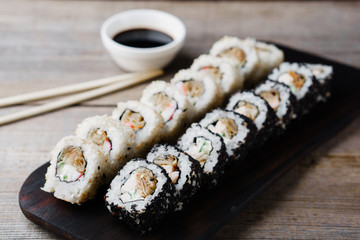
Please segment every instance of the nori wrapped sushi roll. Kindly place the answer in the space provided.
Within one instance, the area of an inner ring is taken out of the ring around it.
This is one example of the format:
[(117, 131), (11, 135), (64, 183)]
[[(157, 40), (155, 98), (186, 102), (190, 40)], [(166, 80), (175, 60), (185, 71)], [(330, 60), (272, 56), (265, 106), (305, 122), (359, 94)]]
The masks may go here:
[(287, 85), (295, 96), (298, 102), (298, 107), (297, 112), (300, 116), (308, 112), (317, 101), (318, 93), (318, 82), (316, 81), (312, 72), (310, 69), (303, 65), (298, 63), (294, 63), (284, 62), (278, 68), (274, 69), (272, 73), (268, 77), (269, 79), (283, 83)]
[(175, 195), (175, 211), (182, 210), (183, 206), (187, 203), (200, 187), (200, 182), (202, 174), (202, 170), (199, 162), (195, 160), (190, 156), (178, 148), (174, 146), (166, 144), (156, 144), (147, 155), (147, 160), (156, 164), (164, 168), (171, 180), (175, 190), (174, 197)]
[(105, 203), (111, 214), (117, 217), (125, 223), (129, 225), (133, 228), (144, 233), (145, 232), (149, 231), (173, 209), (173, 201), (172, 197), (174, 193), (173, 185), (165, 170), (161, 167), (144, 159), (133, 159), (127, 163), (113, 180), (105, 196)]
[(289, 87), (282, 83), (270, 80), (268, 80), (263, 83), (257, 86), (254, 90), (255, 93), (265, 99), (270, 106), (275, 112), (275, 113), (278, 118), (277, 126), (280, 126), (277, 130), (279, 134), (285, 129), (292, 119), (296, 118), (295, 109), (297, 105), (296, 97), (292, 93)]
[(256, 128), (252, 121), (248, 118), (233, 111), (218, 109), (216, 109), (211, 112), (205, 115), (205, 117), (198, 123), (203, 127), (209, 130), (213, 133), (220, 136), (224, 141), (226, 148), (227, 154), (233, 161), (237, 162), (245, 157), (247, 152), (254, 142), (255, 138)]
[(319, 101), (326, 101), (331, 95), (331, 82), (333, 74), (333, 67), (328, 65), (318, 64), (313, 64), (307, 63), (304, 65), (310, 69), (315, 77), (319, 84), (319, 95), (317, 99)]
[(259, 144), (263, 144), (269, 137), (272, 134), (278, 120), (273, 109), (269, 105), (263, 98), (250, 91), (241, 91), (243, 92), (238, 92), (232, 95), (226, 107), (227, 110), (231, 110), (235, 112), (243, 115), (247, 117), (252, 120), (255, 125), (257, 129), (256, 134), (256, 142)]
[(178, 145), (180, 149), (184, 151), (192, 157), (199, 162), (203, 170), (203, 173), (201, 182), (204, 187), (210, 188), (216, 185), (219, 181), (224, 172), (227, 160), (226, 150), (223, 138), (216, 134), (214, 134), (207, 129), (202, 127), (197, 123), (193, 123), (189, 129), (182, 135), (178, 141)]

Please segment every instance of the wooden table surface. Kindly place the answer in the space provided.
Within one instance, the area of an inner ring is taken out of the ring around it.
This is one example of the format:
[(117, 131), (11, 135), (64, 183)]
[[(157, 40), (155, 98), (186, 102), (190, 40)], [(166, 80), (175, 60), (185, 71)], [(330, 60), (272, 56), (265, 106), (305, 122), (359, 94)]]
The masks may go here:
[[(109, 16), (121, 11), (134, 8), (153, 8), (167, 11), (180, 17), (187, 27), (188, 35), (185, 46), (178, 57), (166, 71), (164, 79), (168, 79), (179, 69), (188, 67), (194, 58), (208, 51), (212, 43), (224, 35), (249, 36), (281, 43), (360, 68), (360, 2), (294, 2), (174, 2), (170, 1), (154, 2), (50, 1), (12, 1), (0, 0), (0, 97), (59, 86), (118, 74), (122, 72), (112, 61), (103, 48), (99, 36), (100, 24)], [(216, 233), (213, 239), (257, 239), (261, 238), (302, 239), (360, 239), (360, 120), (359, 118), (305, 159)], [(144, 84), (61, 110), (0, 127), (0, 239), (57, 239), (55, 235), (29, 221), (22, 213), (18, 205), (18, 192), (23, 182), (32, 171), (49, 160), (49, 152), (62, 137), (72, 134), (77, 124), (84, 118), (98, 114), (110, 114), (118, 100), (139, 99)], [(22, 105), (0, 109), (0, 115), (31, 107), (48, 101), (41, 101)]]

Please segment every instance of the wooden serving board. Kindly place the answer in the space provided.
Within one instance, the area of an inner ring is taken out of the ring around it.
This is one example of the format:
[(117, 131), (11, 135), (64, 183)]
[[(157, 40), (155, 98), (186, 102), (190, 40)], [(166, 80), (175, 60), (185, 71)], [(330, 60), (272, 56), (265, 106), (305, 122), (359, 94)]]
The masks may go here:
[(360, 112), (360, 70), (355, 68), (331, 61), (303, 52), (279, 45), (280, 48), (284, 50), (287, 61), (322, 63), (332, 65), (334, 69), (332, 96), (328, 102), (320, 104), (304, 118), (293, 123), (283, 136), (266, 144), (249, 155), (242, 166), (228, 171), (222, 182), (211, 191), (204, 191), (196, 195), (183, 212), (169, 216), (152, 231), (144, 235), (132, 230), (110, 215), (104, 204), (102, 194), (95, 200), (79, 207), (57, 199), (40, 189), (45, 181), (44, 177), (49, 163), (45, 164), (37, 169), (26, 179), (19, 193), (19, 206), (27, 218), (49, 230), (54, 232), (65, 238), (72, 239), (191, 239), (202, 239), (209, 238), (225, 223), (240, 212), (242, 208), (266, 189), (318, 146), (328, 140), (358, 116)]

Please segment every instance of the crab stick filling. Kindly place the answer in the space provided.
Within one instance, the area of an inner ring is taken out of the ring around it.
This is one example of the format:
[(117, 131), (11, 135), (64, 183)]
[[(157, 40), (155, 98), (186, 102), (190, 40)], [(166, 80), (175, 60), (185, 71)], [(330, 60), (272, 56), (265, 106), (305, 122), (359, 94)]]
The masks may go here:
[(159, 93), (154, 94), (151, 99), (152, 103), (155, 108), (162, 116), (165, 122), (170, 121), (174, 115), (176, 110), (177, 110), (177, 102), (164, 93), (163, 92), (159, 92)]
[(67, 146), (60, 152), (57, 158), (56, 173), (56, 177), (60, 179), (60, 181), (67, 182), (72, 182), (76, 181), (81, 178), (84, 174), (85, 173), (86, 161), (80, 148), (75, 146)]
[(133, 110), (126, 109), (120, 118), (121, 122), (130, 127), (135, 131), (137, 131), (143, 128), (144, 127), (146, 122), (145, 121), (143, 117), (140, 113), (132, 111)]
[(212, 124), (207, 127), (211, 132), (216, 133), (223, 137), (223, 138), (227, 138), (232, 139), (238, 132), (238, 128), (234, 120), (229, 118), (220, 118), (216, 123)]
[(239, 101), (234, 109), (234, 111), (238, 113), (246, 116), (249, 118), (253, 121), (255, 120), (259, 113), (258, 107), (253, 104), (248, 102), (243, 101)]
[(222, 77), (222, 75), (218, 67), (210, 66), (207, 66), (200, 68), (199, 71), (205, 72), (207, 76), (208, 76), (217, 81), (221, 81)]
[(203, 167), (207, 160), (213, 148), (211, 141), (201, 136), (199, 137), (194, 138), (194, 144), (190, 146), (188, 150), (186, 152), (192, 157), (196, 160), (199, 161), (200, 165)]
[(111, 140), (108, 137), (106, 131), (104, 131), (100, 129), (93, 129), (95, 130), (91, 130), (88, 135), (88, 138), (97, 145), (102, 147), (108, 152), (110, 152), (112, 148)]
[(126, 181), (121, 187), (121, 191), (120, 200), (124, 203), (134, 201), (144, 200), (147, 196), (151, 195), (155, 191), (157, 182), (156, 177), (151, 170), (144, 167), (139, 167), (132, 172), (129, 177)]
[(304, 84), (306, 80), (304, 76), (294, 71), (290, 71), (288, 72), (283, 73), (278, 77), (278, 81), (283, 83), (289, 86), (292, 92), (294, 93), (300, 90)]
[(280, 95), (278, 91), (273, 89), (272, 90), (260, 92), (259, 95), (263, 98), (265, 99), (272, 109), (276, 112), (278, 107), (279, 107), (280, 103)]
[(177, 183), (180, 173), (178, 166), (178, 160), (175, 156), (171, 155), (165, 155), (157, 157), (154, 161), (154, 163), (164, 168), (172, 181), (173, 184)]
[(219, 57), (223, 57), (233, 59), (239, 62), (241, 66), (244, 66), (246, 62), (246, 54), (243, 50), (239, 48), (234, 47), (225, 50), (217, 55)]

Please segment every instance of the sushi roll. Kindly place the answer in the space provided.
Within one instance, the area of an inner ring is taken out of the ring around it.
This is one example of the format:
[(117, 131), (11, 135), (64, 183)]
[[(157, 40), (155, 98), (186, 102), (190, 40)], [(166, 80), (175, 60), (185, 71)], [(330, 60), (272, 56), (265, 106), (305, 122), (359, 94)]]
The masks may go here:
[(210, 55), (214, 56), (228, 59), (233, 62), (236, 66), (240, 74), (244, 74), (245, 78), (245, 83), (247, 86), (248, 79), (250, 79), (252, 75), (257, 68), (259, 61), (257, 53), (255, 48), (251, 45), (240, 39), (235, 37), (226, 36), (214, 43), (210, 51)]
[(161, 136), (164, 123), (163, 119), (160, 114), (150, 107), (137, 101), (128, 101), (126, 102), (119, 102), (116, 109), (112, 112), (112, 118), (117, 120), (121, 123), (129, 128), (134, 132), (135, 136), (135, 147), (131, 150), (133, 150), (131, 156), (136, 157), (144, 156), (147, 152), (152, 146), (160, 141)]
[(207, 129), (213, 133), (218, 135), (223, 138), (228, 156), (233, 160), (238, 161), (242, 159), (246, 154), (249, 149), (255, 140), (255, 136), (256, 128), (250, 119), (243, 115), (238, 114), (233, 111), (218, 109), (216, 109), (211, 112), (205, 115), (205, 117), (198, 123), (203, 127)]
[(244, 75), (236, 69), (235, 64), (232, 64), (232, 62), (224, 58), (221, 58), (209, 55), (202, 55), (193, 61), (193, 63), (190, 68), (194, 71), (200, 72), (214, 79), (218, 84), (221, 88), (225, 95), (228, 95), (234, 92), (234, 91), (242, 89), (244, 85)]
[(312, 64), (309, 63), (305, 64), (312, 72), (319, 84), (319, 95), (317, 99), (319, 101), (325, 101), (330, 97), (331, 93), (331, 82), (333, 74), (333, 67), (329, 65), (317, 64)]
[(147, 155), (147, 160), (156, 164), (160, 166), (165, 169), (167, 173), (170, 178), (175, 190), (174, 196), (176, 199), (175, 211), (182, 210), (183, 206), (187, 203), (200, 187), (200, 181), (202, 173), (202, 170), (198, 161), (195, 160), (187, 154), (179, 149), (177, 147), (165, 144), (156, 144)]
[(232, 95), (226, 107), (227, 110), (230, 110), (243, 115), (247, 117), (252, 120), (255, 125), (257, 129), (256, 134), (256, 142), (260, 144), (264, 143), (272, 133), (275, 127), (278, 120), (273, 109), (269, 105), (263, 98), (250, 91), (241, 91), (243, 92), (238, 92)]
[(192, 71), (190, 68), (185, 70), (180, 70), (171, 80), (171, 84), (177, 87), (180, 92), (186, 97), (192, 109), (192, 114), (188, 114), (189, 122), (193, 122), (197, 120), (204, 115), (207, 111), (220, 105), (224, 96), (224, 94), (219, 87), (215, 80), (198, 72)]
[(201, 183), (203, 187), (210, 188), (216, 185), (219, 181), (224, 172), (227, 160), (226, 150), (223, 138), (218, 135), (214, 134), (207, 129), (202, 127), (197, 123), (193, 123), (189, 129), (182, 135), (178, 141), (178, 145), (180, 149), (184, 151), (188, 154), (193, 158), (199, 162), (203, 170), (203, 173)]
[(104, 171), (106, 157), (98, 146), (93, 143), (74, 136), (67, 136), (59, 141), (51, 152), (51, 160), (45, 177), (46, 181), (42, 189), (47, 192), (54, 193), (55, 197), (68, 202), (79, 205), (95, 197), (96, 192), (98, 188), (104, 181), (105, 176)]
[(106, 162), (107, 167), (105, 169), (106, 175), (109, 181), (110, 182), (114, 177), (119, 170), (131, 157), (133, 151), (132, 149), (135, 143), (135, 133), (129, 128), (125, 126), (119, 121), (105, 115), (103, 116), (96, 116), (87, 118), (82, 121), (78, 126), (76, 130), (76, 136), (91, 141), (97, 145), (102, 149), (104, 153), (107, 157)]
[(117, 217), (126, 224), (139, 231), (144, 232), (150, 231), (154, 225), (162, 219), (172, 210), (173, 206), (172, 195), (173, 197), (173, 186), (165, 170), (159, 166), (144, 159), (133, 159), (124, 166), (113, 180), (105, 196), (105, 203), (111, 214)]
[(279, 126), (278, 130), (279, 133), (283, 131), (280, 129), (285, 129), (292, 119), (296, 118), (295, 109), (297, 105), (296, 97), (292, 93), (289, 87), (282, 83), (270, 80), (268, 80), (263, 83), (257, 86), (254, 90), (255, 93), (265, 99), (269, 105), (274, 111), (278, 119), (276, 125)]
[(165, 81), (157, 80), (148, 85), (143, 91), (142, 96), (140, 102), (149, 106), (156, 110), (159, 114), (160, 113), (164, 121), (163, 135), (166, 140), (171, 141), (177, 138), (180, 133), (186, 128), (188, 124), (187, 119), (187, 115), (192, 113), (188, 112), (190, 105), (185, 95), (181, 94), (181, 93), (176, 87)]
[(283, 51), (278, 48), (274, 45), (259, 41), (253, 38), (246, 38), (245, 41), (248, 44), (254, 46), (255, 49), (257, 53), (259, 59), (259, 63), (256, 70), (252, 76), (253, 85), (255, 85), (265, 80), (268, 74), (270, 74), (273, 69), (278, 67), (284, 60), (284, 55)]
[(283, 83), (287, 85), (295, 96), (298, 102), (298, 114), (301, 115), (308, 112), (311, 108), (317, 101), (318, 91), (318, 84), (314, 77), (311, 70), (305, 66), (298, 63), (294, 63), (284, 62), (278, 68), (274, 69), (268, 77), (269, 79)]

